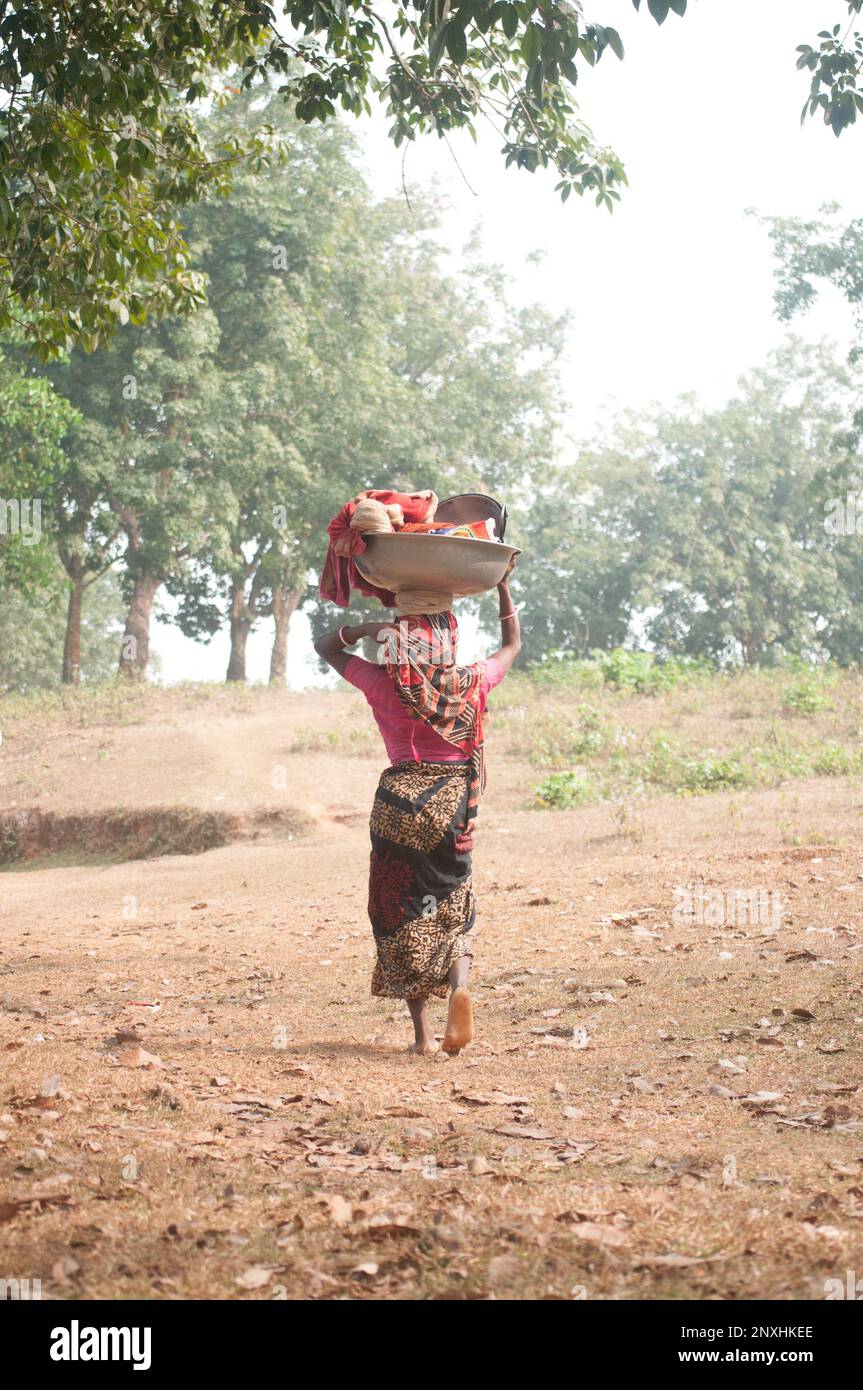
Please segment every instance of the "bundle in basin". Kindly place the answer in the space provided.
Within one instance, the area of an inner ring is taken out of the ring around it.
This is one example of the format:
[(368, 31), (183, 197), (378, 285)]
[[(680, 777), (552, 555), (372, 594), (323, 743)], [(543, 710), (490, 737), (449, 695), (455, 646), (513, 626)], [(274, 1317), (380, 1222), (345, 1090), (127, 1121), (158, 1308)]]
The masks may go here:
[(438, 503), (433, 491), (410, 494), (383, 492), (359, 494), (328, 527), (332, 543), (321, 581), (321, 595), (346, 608), (353, 588), (405, 613), (440, 611), (450, 606), (454, 598), (482, 593), (498, 584), (517, 550), (502, 543), (506, 527), (506, 507), (483, 494), (461, 494)]

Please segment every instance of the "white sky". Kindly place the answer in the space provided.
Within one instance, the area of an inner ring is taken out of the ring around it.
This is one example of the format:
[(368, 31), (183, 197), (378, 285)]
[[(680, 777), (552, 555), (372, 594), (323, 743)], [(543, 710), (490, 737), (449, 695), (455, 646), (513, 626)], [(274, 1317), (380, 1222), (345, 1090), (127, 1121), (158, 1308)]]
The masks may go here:
[[(820, 121), (798, 121), (809, 84), (795, 68), (795, 46), (848, 17), (844, 0), (693, 0), (684, 20), (672, 14), (660, 29), (647, 14), (636, 14), (630, 0), (587, 0), (587, 17), (618, 28), (627, 50), (622, 64), (608, 52), (594, 71), (584, 69), (579, 88), (582, 115), (602, 143), (612, 145), (627, 167), (630, 186), (612, 215), (575, 196), (562, 206), (550, 176), (504, 169), (496, 133), (485, 132), (475, 147), (468, 136), (451, 140), (462, 174), (444, 143), (431, 136), (409, 150), (406, 163), (407, 184), (422, 187), (435, 179), (450, 203), (443, 234), (455, 255), (478, 222), (489, 258), (507, 267), (515, 302), (537, 301), (575, 315), (564, 375), (573, 435), (583, 436), (617, 404), (636, 407), (691, 391), (716, 404), (730, 394), (740, 373), (761, 363), (788, 331), (773, 317), (773, 263), (765, 230), (743, 212), (751, 206), (765, 214), (813, 216), (824, 202), (839, 202), (847, 219), (863, 215), (860, 179), (863, 125), (850, 129), (838, 141)], [(152, 647), (161, 655), (164, 679), (221, 679), (227, 666), (228, 638), (224, 632), (205, 647), (192, 643), (172, 628), (155, 624)], [(386, 121), (379, 115), (362, 125), (366, 165), (375, 195), (400, 191), (402, 156), (386, 139)], [(807, 338), (834, 337), (845, 352), (851, 337), (851, 311), (833, 291), (791, 329)], [(306, 622), (299, 614), (292, 625), (289, 682), (294, 689), (317, 681)], [(272, 624), (264, 623), (249, 639), (249, 679), (266, 680)], [(482, 654), (465, 643), (462, 655), (468, 661)], [(539, 266), (527, 262), (536, 249), (546, 252)]]

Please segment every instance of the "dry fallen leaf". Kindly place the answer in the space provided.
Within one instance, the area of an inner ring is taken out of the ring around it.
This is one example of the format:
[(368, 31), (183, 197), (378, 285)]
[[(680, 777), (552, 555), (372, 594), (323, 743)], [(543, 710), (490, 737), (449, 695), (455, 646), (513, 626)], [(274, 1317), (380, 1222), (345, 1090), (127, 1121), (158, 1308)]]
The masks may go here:
[(480, 1106), (498, 1105), (503, 1106), (525, 1106), (530, 1104), (529, 1097), (513, 1095), (500, 1091), (492, 1092), (456, 1092), (456, 1099)]
[(343, 1226), (352, 1222), (354, 1215), (353, 1207), (345, 1198), (338, 1194), (332, 1194), (320, 1191), (314, 1194), (317, 1199), (327, 1207), (334, 1225)]
[(487, 1160), (481, 1155), (474, 1155), (469, 1160), (467, 1166), (467, 1170), (472, 1176), (484, 1175), (493, 1171), (491, 1166)]
[(58, 1194), (40, 1193), (27, 1197), (10, 1200), (0, 1201), (0, 1223), (12, 1220), (23, 1212), (44, 1207), (55, 1206), (72, 1207), (75, 1203), (75, 1199), (69, 1194)]
[(234, 1282), (239, 1288), (247, 1290), (255, 1290), (266, 1286), (270, 1281), (274, 1272), (274, 1268), (262, 1266), (251, 1266), (235, 1278)]
[(159, 1083), (147, 1093), (149, 1098), (159, 1101), (163, 1105), (173, 1110), (183, 1109), (186, 1104), (186, 1100), (176, 1088), (166, 1083)]
[(328, 1106), (334, 1106), (344, 1103), (346, 1098), (344, 1093), (340, 1091), (321, 1089), (313, 1094), (312, 1099), (317, 1102)]
[(114, 1054), (118, 1063), (124, 1067), (167, 1070), (166, 1064), (157, 1055), (149, 1053), (139, 1045), (133, 1044), (122, 1048)]
[(81, 1266), (74, 1257), (67, 1255), (56, 1262), (52, 1268), (52, 1280), (56, 1283), (65, 1285), (71, 1282), (72, 1278), (81, 1271)]
[(631, 1241), (631, 1235), (615, 1226), (587, 1221), (576, 1223), (571, 1229), (571, 1233), (575, 1238), (596, 1244), (618, 1247), (628, 1245)]
[(492, 1132), (511, 1137), (535, 1140), (550, 1140), (555, 1137), (552, 1132), (544, 1128), (519, 1125), (504, 1125), (495, 1128)]

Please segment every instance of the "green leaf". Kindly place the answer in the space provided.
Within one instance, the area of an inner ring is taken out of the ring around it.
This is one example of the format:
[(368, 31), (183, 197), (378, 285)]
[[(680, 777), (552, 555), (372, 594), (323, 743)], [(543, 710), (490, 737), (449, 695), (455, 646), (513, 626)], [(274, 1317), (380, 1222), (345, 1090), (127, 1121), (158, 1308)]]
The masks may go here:
[(502, 17), (502, 28), (507, 38), (512, 39), (515, 35), (517, 31), (519, 23), (519, 16), (515, 5), (508, 5)]
[(464, 29), (454, 24), (449, 24), (447, 28), (446, 47), (448, 54), (453, 63), (459, 66), (465, 62), (467, 55), (467, 41)]
[(430, 36), (429, 49), (429, 66), (432, 73), (436, 71), (447, 41), (447, 31), (448, 27), (445, 23)]
[(539, 58), (542, 48), (542, 29), (531, 21), (526, 27), (520, 43), (520, 51), (525, 61), (529, 64), (533, 64)]
[(624, 57), (624, 46), (617, 30), (610, 27), (606, 27), (605, 32), (606, 40), (608, 44), (617, 57), (622, 60)]

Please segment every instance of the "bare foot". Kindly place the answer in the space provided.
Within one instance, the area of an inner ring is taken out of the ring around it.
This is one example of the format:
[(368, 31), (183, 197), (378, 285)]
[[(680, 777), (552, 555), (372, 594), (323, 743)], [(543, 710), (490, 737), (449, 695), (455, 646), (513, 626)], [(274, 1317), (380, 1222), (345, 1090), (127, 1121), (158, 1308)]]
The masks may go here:
[(409, 1046), (407, 1051), (416, 1055), (424, 1056), (433, 1055), (440, 1050), (440, 1044), (435, 1040), (422, 1043), (417, 1042)]
[(451, 992), (446, 1029), (442, 1045), (443, 1051), (450, 1053), (457, 1053), (473, 1039), (473, 1021), (471, 996), (466, 988), (460, 987)]

